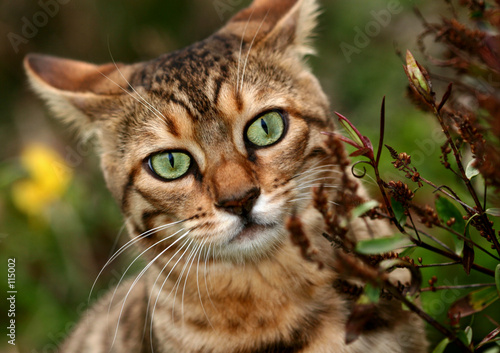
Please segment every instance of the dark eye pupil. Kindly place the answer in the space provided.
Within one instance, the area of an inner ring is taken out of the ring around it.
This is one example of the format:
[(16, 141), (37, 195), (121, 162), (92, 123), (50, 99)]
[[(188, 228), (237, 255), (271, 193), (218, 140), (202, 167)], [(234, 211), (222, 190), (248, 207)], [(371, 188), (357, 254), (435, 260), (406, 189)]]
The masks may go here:
[(268, 133), (269, 135), (269, 131), (268, 126), (264, 119), (261, 119), (261, 126), (267, 135)]
[(172, 168), (174, 168), (175, 161), (173, 156), (172, 153), (169, 153), (168, 156), (169, 161)]

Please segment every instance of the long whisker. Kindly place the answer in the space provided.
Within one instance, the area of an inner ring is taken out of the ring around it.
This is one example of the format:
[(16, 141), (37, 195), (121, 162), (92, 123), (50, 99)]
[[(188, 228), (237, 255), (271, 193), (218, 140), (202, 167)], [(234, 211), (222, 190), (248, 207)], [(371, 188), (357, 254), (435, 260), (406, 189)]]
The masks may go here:
[[(189, 249), (190, 245), (194, 242), (192, 238), (189, 242), (187, 241), (184, 243), (172, 257), (173, 258), (179, 253), (184, 246), (184, 245), (188, 244), (188, 245), (182, 254), (173, 266), (165, 278), (160, 288), (159, 289), (153, 308), (151, 316), (150, 325), (151, 328), (150, 333), (151, 350), (154, 352), (153, 341), (153, 324), (156, 307), (161, 294), (163, 288), (172, 272), (173, 272), (177, 265), (184, 256)], [(169, 298), (172, 291), (170, 293), (165, 299)]]
[(251, 50), (253, 46), (258, 34), (268, 15), (270, 10), (268, 10), (266, 14), (260, 24), (253, 38), (248, 50), (243, 68), (242, 73), (241, 82), (239, 91), (241, 92), (243, 88), (245, 74), (247, 65)]
[[(205, 260), (204, 277), (205, 286), (209, 300), (211, 303), (214, 309), (216, 308), (211, 298), (209, 288), (208, 290), (207, 277), (207, 271), (208, 273), (207, 267), (208, 259), (210, 255), (210, 251), (212, 250), (212, 244), (210, 244), (206, 254), (205, 256)], [(215, 261), (214, 259), (213, 261)]]
[(195, 259), (196, 259), (196, 254), (201, 250), (203, 243), (200, 243), (197, 248), (196, 247), (194, 251), (194, 256), (193, 256), (187, 272), (184, 284), (182, 293), (181, 306), (181, 313), (182, 321), (184, 324), (184, 302), (186, 287), (189, 275), (191, 271), (191, 269)]
[[(185, 237), (189, 234), (189, 230), (188, 232), (181, 236), (166, 248), (162, 251), (151, 261), (148, 264), (139, 274), (135, 279), (123, 300), (123, 304), (122, 304), (114, 337), (111, 346), (113, 346), (116, 339), (122, 314), (128, 297), (133, 289), (137, 283), (142, 277), (147, 270), (152, 266), (154, 262), (179, 241)], [(134, 262), (148, 250), (154, 246), (158, 245), (165, 240), (170, 238), (178, 233), (183, 230), (181, 230), (162, 240), (157, 242), (138, 256), (134, 261)], [(114, 292), (110, 302), (110, 306), (108, 309), (108, 314), (116, 292), (116, 288)], [(126, 269), (128, 270), (133, 263)]]
[(244, 39), (248, 26), (249, 22), (250, 23), (255, 10), (256, 9), (253, 9), (250, 15), (248, 20), (245, 25), (243, 33), (241, 39), (240, 45), (238, 58), (237, 77), (237, 81), (236, 88), (237, 86), (237, 91), (238, 93), (239, 86), (240, 74), (240, 70), (242, 51), (243, 47)]
[(88, 298), (89, 303), (93, 291), (97, 282), (101, 275), (108, 265), (112, 263), (116, 258), (130, 247), (141, 239), (160, 231), (168, 228), (171, 226), (187, 221), (185, 220), (178, 221), (157, 227), (149, 230), (135, 237), (130, 240), (112, 255), (110, 259), (107, 261), (98, 274), (91, 288)]
[[(160, 115), (159, 116), (155, 114), (158, 118), (164, 117), (163, 118), (165, 119), (164, 115), (155, 107), (150, 103), (140, 94), (137, 91), (126, 78), (118, 67), (114, 58), (112, 54), (109, 42), (108, 43), (108, 51), (111, 58), (113, 64), (120, 75), (125, 81), (130, 88), (134, 91), (145, 104), (151, 108), (150, 111), (154, 113), (155, 112)], [(119, 84), (118, 87), (122, 88)]]
[[(306, 174), (310, 172), (314, 171), (318, 169), (329, 168), (334, 168), (338, 166), (339, 165), (333, 164), (318, 165), (324, 160), (320, 160), (322, 161), (319, 161), (312, 166), (308, 168), (302, 172), (294, 175), (292, 178), (295, 178), (301, 175)], [(332, 169), (330, 170), (334, 171), (336, 170)]]
[[(154, 282), (148, 299), (146, 317), (148, 317), (149, 310), (152, 297), (156, 284), (164, 271), (169, 264), (177, 255), (189, 241), (187, 239), (179, 248), (174, 254), (167, 262), (160, 271)], [(166, 281), (175, 267), (175, 264), (174, 266), (171, 270), (166, 277), (165, 281), (161, 287), (159, 291), (159, 293), (160, 293)], [(153, 319), (152, 317), (151, 322), (151, 328), (152, 330)], [(144, 331), (147, 327), (147, 324), (146, 322), (144, 329)], [(187, 236), (188, 232), (183, 237)], [(154, 309), (153, 312), (152, 316), (154, 316)], [(156, 307), (156, 303), (155, 301), (155, 305)]]
[[(109, 305), (108, 311), (108, 313), (111, 306), (115, 296), (120, 284), (128, 271), (138, 259), (142, 257), (146, 252), (176, 235), (184, 230), (185, 229), (180, 229), (182, 230), (179, 230), (173, 234), (165, 238), (158, 241), (143, 251), (131, 262), (122, 275), (114, 291)], [(148, 268), (150, 267), (146, 267), (146, 271)], [(157, 256), (155, 259), (159, 258)]]
[[(200, 289), (199, 280), (199, 272), (200, 260), (202, 252), (203, 251), (200, 251), (198, 256), (196, 273), (197, 287), (199, 297), (201, 306), (205, 316), (213, 330), (214, 328), (208, 316), (203, 303)], [(206, 243), (207, 243), (208, 239), (206, 239), (202, 244), (203, 249)], [(205, 263), (205, 271), (206, 269), (206, 261)], [(204, 275), (206, 276), (206, 272)], [(208, 295), (208, 290), (207, 293)]]
[[(191, 250), (191, 251), (187, 258), (183, 267), (180, 275), (176, 282), (176, 288), (173, 301), (172, 310), (172, 319), (174, 318), (174, 314), (175, 308), (176, 297), (182, 281), (182, 278), (188, 267), (190, 263), (191, 258), (192, 259), (196, 249), (197, 249), (198, 245), (195, 245), (195, 248)], [(189, 274), (189, 269), (186, 275), (186, 281)], [(184, 322), (183, 319), (183, 315), (182, 318), (182, 323)], [(182, 306), (182, 300), (181, 302), (181, 308)]]

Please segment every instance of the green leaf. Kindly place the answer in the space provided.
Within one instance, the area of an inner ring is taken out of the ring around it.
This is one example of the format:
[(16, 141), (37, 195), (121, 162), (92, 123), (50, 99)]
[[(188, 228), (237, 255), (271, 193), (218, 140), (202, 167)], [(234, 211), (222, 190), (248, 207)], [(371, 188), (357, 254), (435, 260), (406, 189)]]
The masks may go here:
[(378, 206), (379, 206), (379, 202), (374, 200), (372, 200), (358, 206), (354, 209), (351, 212), (351, 218), (354, 219), (360, 216)]
[(375, 287), (367, 283), (364, 289), (364, 293), (367, 297), (369, 299), (370, 303), (378, 303), (378, 302), (380, 298), (381, 290), (379, 287)]
[(443, 353), (445, 349), (448, 345), (450, 342), (451, 341), (447, 338), (445, 338), (436, 346), (432, 353)]
[(498, 217), (500, 217), (500, 208), (492, 208), (488, 209), (484, 212), (486, 213), (493, 216)]
[[(376, 200), (372, 200), (358, 206), (354, 209), (351, 212), (351, 221), (359, 217), (365, 213), (378, 206), (379, 206), (379, 202), (375, 201)], [(343, 221), (341, 224), (342, 228), (343, 227), (347, 226), (347, 222)]]
[[(465, 228), (465, 223), (462, 216), (461, 212), (457, 208), (451, 201), (444, 197), (440, 197), (436, 199), (435, 206), (438, 214), (444, 223), (448, 222), (449, 220), (454, 219), (454, 223), (449, 227), (458, 233), (464, 234)], [(455, 246), (455, 252), (460, 255), (462, 252), (464, 244), (463, 240), (458, 238), (457, 236), (453, 235), (453, 238)]]
[(497, 290), (500, 295), (500, 264), (497, 264), (496, 268), (495, 269), (495, 281)]
[(479, 170), (474, 167), (473, 165), (475, 161), (475, 159), (472, 159), (468, 164), (466, 168), (466, 172), (465, 173), (467, 178), (470, 179), (471, 179), (480, 174)]
[(406, 236), (400, 234), (390, 237), (386, 237), (374, 239), (363, 240), (358, 242), (356, 246), (356, 251), (359, 253), (368, 255), (373, 254), (380, 254), (389, 252), (405, 246), (411, 245), (412, 241)]
[(473, 333), (472, 328), (469, 326), (467, 326), (464, 331), (466, 335), (467, 341), (467, 345), (470, 345), (472, 341)]
[(339, 122), (348, 134), (352, 141), (360, 147), (364, 146), (363, 141), (362, 141), (360, 136), (361, 136), (360, 132), (352, 125), (348, 119), (340, 115), (339, 118), (340, 116)]
[(401, 203), (393, 198), (391, 198), (391, 206), (394, 212), (396, 219), (401, 226), (404, 226), (406, 223), (407, 216), (405, 213), (405, 209)]
[(499, 299), (499, 295), (495, 286), (488, 287), (477, 290), (471, 292), (466, 296), (458, 300), (452, 304), (448, 312), (448, 316), (451, 318), (462, 318), (476, 313), (481, 311), (490, 305), (494, 302)]
[(409, 247), (405, 249), (401, 252), (399, 253), (399, 257), (402, 258), (406, 256), (410, 256), (414, 253), (417, 248), (416, 246), (414, 247)]

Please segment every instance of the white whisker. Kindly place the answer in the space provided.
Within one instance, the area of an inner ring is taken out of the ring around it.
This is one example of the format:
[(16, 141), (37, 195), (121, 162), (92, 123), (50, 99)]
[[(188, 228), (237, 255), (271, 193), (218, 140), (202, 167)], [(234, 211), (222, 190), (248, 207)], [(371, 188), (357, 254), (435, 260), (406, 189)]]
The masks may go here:
[[(197, 287), (199, 297), (201, 306), (205, 316), (213, 330), (214, 328), (208, 316), (203, 303), (200, 289), (199, 280), (199, 272), (200, 260), (202, 252), (203, 251), (200, 251), (198, 257), (196, 273)], [(202, 244), (203, 248), (204, 247), (208, 240), (207, 238)], [(206, 261), (205, 263), (205, 272), (206, 270)], [(204, 275), (205, 277), (206, 280), (206, 271)], [(208, 291), (207, 289), (207, 293), (208, 295)]]
[[(153, 341), (153, 325), (155, 310), (163, 288), (167, 281), (170, 275), (173, 271), (179, 262), (185, 254), (193, 240), (192, 238), (190, 241), (185, 241), (172, 257), (169, 260), (160, 273), (161, 274), (170, 261), (179, 253), (186, 244), (188, 244), (182, 255), (181, 255), (167, 275), (160, 288), (156, 297), (151, 316), (150, 325), (151, 328), (150, 333), (151, 350), (154, 352)], [(150, 297), (150, 299), (153, 292), (153, 288)], [(171, 295), (169, 294), (165, 300)], [(189, 232), (184, 235), (187, 236)]]
[(253, 38), (248, 50), (243, 68), (242, 73), (241, 82), (239, 91), (241, 92), (243, 89), (244, 79), (247, 65), (251, 50), (253, 46), (258, 34), (268, 15), (270, 10), (268, 10), (266, 14), (260, 24)]
[(238, 60), (237, 75), (237, 79), (236, 92), (238, 93), (239, 88), (240, 84), (239, 83), (240, 77), (240, 73), (241, 59), (243, 47), (244, 39), (248, 26), (254, 13), (255, 9), (253, 9), (250, 15), (248, 20), (245, 25), (243, 33), (241, 39), (239, 51)]
[[(139, 274), (135, 279), (123, 300), (123, 302), (118, 319), (117, 327), (116, 328), (114, 337), (111, 346), (113, 346), (116, 339), (122, 314), (128, 297), (133, 289), (137, 283), (142, 277), (147, 270), (152, 266), (154, 262), (179, 241), (185, 237), (189, 234), (190, 230), (176, 240), (170, 245), (162, 251), (151, 261), (148, 264)], [(162, 242), (172, 237), (178, 233), (183, 230), (179, 230), (179, 231), (168, 237), (162, 240), (157, 242), (147, 249), (137, 257), (134, 260), (130, 266), (126, 269), (128, 270), (134, 262), (148, 250), (155, 246), (159, 245)], [(108, 309), (108, 315), (114, 298), (118, 287), (117, 285), (110, 302), (110, 305)], [(123, 275), (120, 281), (123, 279)], [(124, 274), (127, 272), (126, 270)]]
[(181, 300), (181, 313), (182, 321), (184, 324), (184, 302), (186, 287), (189, 275), (191, 271), (192, 266), (196, 258), (196, 254), (201, 250), (203, 244), (201, 242), (193, 251), (194, 255), (192, 257), (191, 262), (187, 271), (186, 277), (184, 283)]
[(103, 272), (108, 265), (113, 262), (116, 258), (130, 247), (141, 239), (160, 231), (169, 228), (169, 227), (186, 221), (187, 220), (181, 220), (154, 228), (147, 231), (135, 237), (130, 240), (112, 255), (110, 259), (107, 261), (98, 274), (92, 286), (88, 297), (88, 301), (90, 301), (91, 296), (97, 282)]

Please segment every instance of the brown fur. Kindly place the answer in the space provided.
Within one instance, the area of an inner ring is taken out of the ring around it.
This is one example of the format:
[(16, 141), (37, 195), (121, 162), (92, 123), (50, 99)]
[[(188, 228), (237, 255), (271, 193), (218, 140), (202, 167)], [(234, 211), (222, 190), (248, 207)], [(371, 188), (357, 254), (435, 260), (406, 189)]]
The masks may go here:
[[(100, 149), (102, 168), (109, 188), (121, 206), (130, 235), (149, 263), (144, 276), (120, 286), (116, 295), (103, 298), (89, 313), (63, 347), (62, 352), (156, 352), (244, 353), (273, 352), (424, 352), (422, 323), (392, 303), (387, 303), (376, 322), (372, 322), (360, 339), (348, 346), (344, 343), (346, 323), (350, 302), (334, 289), (333, 284), (338, 275), (333, 271), (331, 246), (322, 237), (323, 221), (311, 203), (311, 188), (324, 182), (334, 194), (338, 167), (328, 165), (321, 131), (334, 129), (328, 102), (317, 81), (303, 62), (304, 55), (313, 52), (308, 42), (316, 20), (317, 6), (314, 0), (255, 0), (252, 6), (236, 15), (226, 26), (209, 38), (184, 49), (145, 63), (101, 66), (37, 55), (27, 56), (25, 66), (33, 87), (51, 106), (55, 113), (97, 139)], [(248, 125), (261, 113), (278, 110), (285, 120), (286, 132), (280, 141), (266, 149), (251, 145), (244, 135)], [(189, 152), (194, 162), (185, 176), (173, 181), (163, 181), (148, 169), (148, 157), (155, 153), (170, 150)], [(324, 265), (323, 271), (304, 259), (288, 237), (285, 225), (288, 215), (299, 213)], [(368, 235), (366, 224), (361, 223), (352, 228), (355, 236), (362, 238)], [(384, 233), (385, 225), (374, 223), (369, 226), (379, 234)], [(150, 231), (171, 222), (178, 222), (165, 229)], [(109, 318), (106, 309), (111, 301)]]

